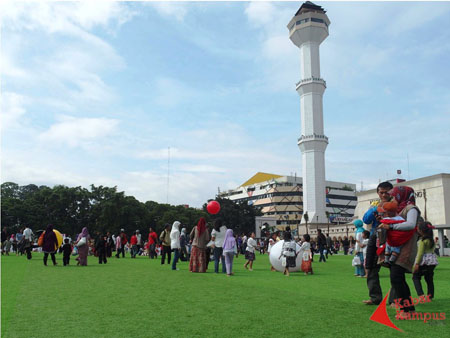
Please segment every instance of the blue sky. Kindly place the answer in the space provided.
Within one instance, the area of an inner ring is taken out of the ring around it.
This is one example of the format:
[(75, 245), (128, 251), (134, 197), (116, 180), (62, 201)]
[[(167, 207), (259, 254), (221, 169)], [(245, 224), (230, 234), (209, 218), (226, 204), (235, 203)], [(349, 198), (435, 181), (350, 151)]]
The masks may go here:
[[(2, 182), (11, 181), (21, 184), (84, 186), (91, 184), (113, 186), (141, 200), (175, 204), (201, 205), (220, 190), (234, 189), (258, 171), (287, 175), (295, 172), (301, 176), (301, 154), (296, 143), (300, 133), (300, 103), (294, 85), (300, 78), (299, 50), (289, 40), (286, 26), (302, 2), (57, 2), (14, 3), (1, 1), (1, 72)], [(331, 22), (329, 36), (321, 45), (321, 76), (328, 82), (324, 97), (325, 132), (330, 142), (326, 152), (326, 176), (328, 180), (348, 182), (371, 189), (381, 180), (396, 177), (397, 168), (412, 179), (450, 171), (450, 57), (449, 2), (316, 2), (326, 9)], [(170, 150), (169, 192), (167, 196), (168, 146)]]

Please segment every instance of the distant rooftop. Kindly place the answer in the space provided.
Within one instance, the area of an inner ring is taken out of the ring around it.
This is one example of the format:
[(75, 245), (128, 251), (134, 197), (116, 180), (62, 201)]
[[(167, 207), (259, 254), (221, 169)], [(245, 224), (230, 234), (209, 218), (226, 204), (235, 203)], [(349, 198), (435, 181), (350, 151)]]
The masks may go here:
[(295, 15), (296, 16), (303, 13), (314, 11), (323, 12), (321, 13), (326, 13), (326, 12), (322, 7), (315, 4), (309, 1), (306, 1), (306, 2), (302, 4), (300, 8)]

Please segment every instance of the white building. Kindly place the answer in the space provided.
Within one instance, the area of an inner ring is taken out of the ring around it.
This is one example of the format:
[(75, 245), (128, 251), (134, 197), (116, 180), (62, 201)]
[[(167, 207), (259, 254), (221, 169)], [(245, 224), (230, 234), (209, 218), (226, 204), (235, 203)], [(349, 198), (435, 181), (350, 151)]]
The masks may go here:
[(327, 85), (320, 75), (320, 66), (319, 47), (328, 35), (328, 27), (330, 22), (323, 8), (307, 1), (300, 8), (287, 26), (289, 30), (289, 36), (292, 42), (300, 49), (301, 69), (301, 79), (295, 87), (300, 96), (301, 116), (301, 135), (297, 142), (302, 154), (302, 165), (304, 208), (310, 216), (310, 223), (326, 223), (325, 184), (325, 150), (328, 144), (328, 139), (324, 134), (323, 111), (323, 94)]
[[(415, 190), (416, 204), (421, 211), (422, 217), (437, 227), (440, 231), (436, 230), (436, 234), (441, 231), (441, 237), (445, 234), (448, 238), (450, 234), (450, 204), (450, 174), (444, 173), (416, 179), (395, 184), (400, 186), (404, 185), (412, 187)], [(358, 202), (355, 212), (355, 217), (362, 218), (364, 214), (370, 207), (370, 203), (378, 198), (376, 189), (356, 193)], [(450, 255), (450, 249), (447, 249), (446, 255)], [(443, 241), (440, 246), (443, 247)]]
[[(232, 190), (222, 192), (218, 195), (223, 198), (228, 198), (234, 201), (247, 203), (259, 208), (263, 214), (267, 219), (267, 223), (276, 225), (279, 229), (283, 229), (288, 225), (295, 229), (299, 228), (300, 234), (306, 233), (306, 224), (299, 225), (303, 218), (304, 203), (303, 200), (303, 181), (301, 177), (293, 176), (284, 176), (259, 172), (252, 177), (237, 188)], [(356, 192), (356, 185), (348, 183), (326, 181), (324, 192), (324, 202), (326, 206), (323, 217), (326, 221), (319, 226), (323, 227), (333, 226), (339, 222), (352, 220), (357, 203)], [(308, 232), (314, 234), (317, 227), (317, 220), (314, 221), (308, 217), (308, 223), (315, 223), (313, 225), (309, 225)], [(258, 220), (262, 225), (265, 221), (260, 217)]]

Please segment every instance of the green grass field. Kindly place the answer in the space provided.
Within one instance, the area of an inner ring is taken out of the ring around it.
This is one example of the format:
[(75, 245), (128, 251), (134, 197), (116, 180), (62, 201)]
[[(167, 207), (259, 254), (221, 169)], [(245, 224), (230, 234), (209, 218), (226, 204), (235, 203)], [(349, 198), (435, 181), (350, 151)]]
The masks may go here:
[[(252, 272), (243, 269), (244, 258), (240, 256), (235, 262), (235, 276), (229, 277), (211, 272), (212, 263), (209, 267), (209, 272), (204, 274), (190, 274), (186, 261), (179, 264), (180, 271), (172, 271), (168, 265), (161, 266), (159, 260), (150, 260), (146, 257), (118, 259), (112, 257), (106, 265), (99, 265), (96, 257), (90, 257), (88, 267), (77, 267), (72, 257), (70, 266), (62, 267), (62, 255), (57, 256), (58, 266), (43, 266), (42, 255), (34, 253), (31, 262), (24, 257), (2, 256), (1, 264), (2, 299), (1, 311), (2, 337), (235, 337), (357, 337), (418, 336), (449, 337), (448, 320), (425, 323), (421, 321), (398, 321), (394, 319), (395, 310), (388, 308), (388, 313), (395, 324), (406, 332), (401, 333), (368, 319), (376, 307), (362, 304), (362, 300), (367, 298), (366, 279), (353, 277), (352, 256), (334, 255), (325, 263), (313, 263), (315, 275), (309, 276), (293, 272), (289, 278), (278, 272), (271, 272), (267, 256), (257, 255)], [(435, 271), (435, 299), (432, 303), (420, 305), (415, 310), (422, 312), (444, 312), (450, 317), (450, 258), (440, 258), (440, 264)], [(381, 280), (384, 295), (389, 289), (388, 269), (382, 269)], [(410, 275), (406, 275), (413, 295), (416, 296)]]

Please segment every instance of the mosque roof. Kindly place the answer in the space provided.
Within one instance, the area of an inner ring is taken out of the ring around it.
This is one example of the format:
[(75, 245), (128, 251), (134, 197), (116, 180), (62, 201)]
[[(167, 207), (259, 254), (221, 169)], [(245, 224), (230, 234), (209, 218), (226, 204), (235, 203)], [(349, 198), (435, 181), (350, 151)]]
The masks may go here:
[(280, 178), (284, 176), (268, 173), (258, 172), (248, 180), (241, 185), (242, 187), (271, 180), (272, 179)]
[(298, 15), (306, 12), (315, 11), (319, 11), (325, 13), (327, 12), (321, 7), (309, 1), (307, 1), (303, 3), (300, 8), (295, 15), (297, 16)]

